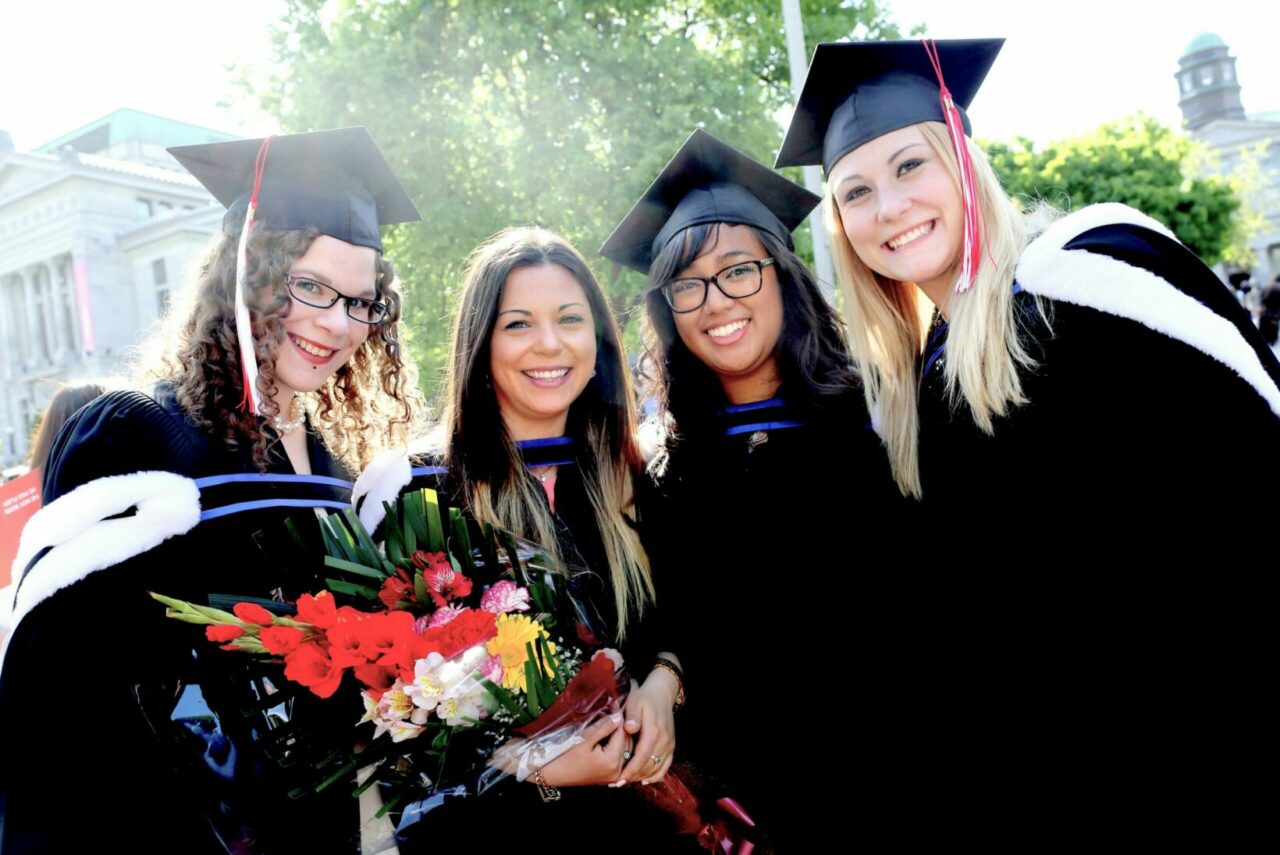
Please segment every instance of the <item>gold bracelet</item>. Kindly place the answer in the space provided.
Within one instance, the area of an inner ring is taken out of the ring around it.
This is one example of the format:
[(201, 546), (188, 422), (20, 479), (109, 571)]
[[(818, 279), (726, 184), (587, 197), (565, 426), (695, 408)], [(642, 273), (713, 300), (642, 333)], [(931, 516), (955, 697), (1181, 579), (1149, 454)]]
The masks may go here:
[(673, 705), (673, 711), (677, 711), (681, 709), (685, 703), (686, 697), (682, 676), (680, 672), (674, 664), (664, 658), (657, 658), (653, 665), (653, 669), (663, 669), (670, 673), (676, 680), (678, 689), (676, 698)]
[(544, 803), (548, 803), (560, 800), (562, 795), (560, 789), (552, 786), (548, 785), (543, 776), (543, 769), (540, 767), (532, 774), (531, 779), (538, 789), (539, 795)]

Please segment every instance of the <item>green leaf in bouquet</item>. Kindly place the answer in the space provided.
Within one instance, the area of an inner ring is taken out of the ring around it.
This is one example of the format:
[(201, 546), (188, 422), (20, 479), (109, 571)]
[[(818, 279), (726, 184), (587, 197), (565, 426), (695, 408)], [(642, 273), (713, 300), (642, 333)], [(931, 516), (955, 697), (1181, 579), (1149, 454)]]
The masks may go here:
[(302, 554), (309, 554), (310, 548), (297, 529), (291, 516), (284, 520), (284, 526), (295, 550)]
[(361, 554), (357, 561), (366, 565), (384, 568), (383, 576), (393, 575), (395, 567), (383, 558), (377, 546), (373, 541), (353, 509), (347, 508), (341, 511), (350, 531), (354, 534)]
[(384, 546), (387, 558), (395, 565), (402, 566), (408, 563), (412, 550), (406, 548), (405, 534), (396, 519), (393, 504), (389, 502), (383, 502), (386, 511), (383, 528), (384, 536)]
[(514, 537), (511, 533), (504, 530), (496, 530), (496, 536), (507, 554), (515, 581), (522, 586), (528, 587), (528, 579), (519, 558), (517, 545)]
[(411, 560), (411, 556), (416, 552), (418, 548), (419, 540), (415, 526), (408, 524), (401, 524), (398, 519), (395, 527), (403, 546), (404, 557), (401, 563), (407, 563)]
[(488, 569), (490, 578), (495, 579), (501, 575), (498, 569), (496, 533), (491, 524), (485, 522), (482, 527), (480, 549), (482, 561)]
[(522, 705), (518, 703), (513, 694), (508, 690), (486, 678), (482, 678), (481, 683), (493, 698), (519, 723), (526, 723), (532, 719)]
[(337, 556), (351, 561), (356, 557), (353, 547), (352, 539), (342, 523), (342, 519), (338, 512), (334, 512), (321, 519), (320, 526), (326, 553), (331, 556)]
[(413, 546), (411, 552), (418, 549), (429, 540), (426, 517), (427, 509), (422, 489), (413, 493), (407, 494), (402, 500), (401, 505), (403, 516), (401, 524), (406, 534), (407, 541), (412, 531)]
[(430, 601), (430, 596), (425, 581), (422, 570), (415, 570), (413, 576), (413, 581), (415, 593), (418, 602), (425, 605)]
[(541, 714), (546, 705), (544, 695), (542, 691), (542, 673), (536, 658), (536, 654), (533, 644), (526, 642), (526, 649), (527, 657), (524, 664), (526, 683), (526, 694), (530, 710), (535, 718)]
[(383, 768), (379, 766), (370, 773), (363, 783), (359, 784), (352, 793), (352, 797), (358, 797), (380, 780)]
[(410, 795), (412, 791), (408, 789), (404, 789), (387, 801), (384, 804), (375, 814), (375, 818), (381, 818), (385, 816), (394, 809)]
[(338, 770), (316, 785), (314, 791), (318, 793), (323, 791), (334, 783), (349, 775), (355, 771), (359, 765), (359, 760), (352, 759), (342, 765)]
[(324, 562), (325, 566), (362, 576), (375, 579), (380, 582), (388, 576), (380, 570), (363, 564), (327, 555)]
[(445, 540), (438, 495), (433, 489), (422, 489), (426, 510), (426, 521), (428, 530), (427, 549), (432, 552), (438, 552), (445, 551)]
[(554, 626), (553, 607), (555, 600), (550, 596), (545, 583), (536, 577), (526, 580), (526, 588), (530, 594), (536, 609), (541, 616), (539, 621), (549, 626)]
[(463, 564), (463, 573), (470, 578), (476, 578), (475, 565), (467, 520), (459, 508), (449, 508), (450, 522), (453, 533), (451, 554), (459, 557)]
[(338, 593), (370, 600), (377, 600), (379, 591), (377, 589), (352, 583), (337, 579), (327, 578), (324, 582), (331, 592)]
[(540, 634), (536, 639), (538, 657), (544, 673), (546, 673), (550, 679), (553, 686), (558, 673), (557, 662), (551, 653), (547, 638)]

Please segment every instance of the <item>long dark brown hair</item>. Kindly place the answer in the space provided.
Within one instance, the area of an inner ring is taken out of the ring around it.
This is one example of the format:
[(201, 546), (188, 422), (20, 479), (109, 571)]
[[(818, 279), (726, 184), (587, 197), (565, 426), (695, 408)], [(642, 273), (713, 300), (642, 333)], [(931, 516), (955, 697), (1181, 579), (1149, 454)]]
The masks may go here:
[[(821, 292), (816, 277), (785, 244), (766, 231), (749, 226), (774, 262), (783, 308), (783, 325), (776, 352), (781, 384), (790, 399), (802, 398), (819, 407), (844, 399), (845, 393), (861, 390), (845, 338), (844, 326)], [(687, 348), (679, 336), (672, 311), (658, 289), (718, 242), (720, 222), (692, 226), (669, 241), (650, 266), (646, 304), (647, 315), (645, 372), (651, 375), (660, 409), (672, 419), (679, 434), (686, 436), (697, 433), (717, 410), (713, 403), (725, 400), (719, 377)]]
[[(263, 430), (265, 419), (242, 410), (243, 384), (234, 313), (236, 261), (243, 205), (229, 216), (201, 264), (185, 303), (172, 305), (163, 333), (153, 342), (136, 371), (141, 381), (172, 380), (179, 405), (193, 424), (209, 432), (231, 448), (250, 446), (255, 464), (265, 471), (273, 437)], [(376, 299), (389, 305), (387, 320), (371, 329), (369, 337), (323, 387), (309, 396), (314, 420), (331, 452), (350, 466), (362, 467), (382, 448), (407, 442), (423, 410), (412, 364), (405, 357), (399, 339), (401, 296), (391, 263), (379, 254), (377, 261)], [(283, 279), (292, 263), (305, 254), (319, 233), (314, 230), (275, 230), (255, 225), (249, 237), (246, 300), (252, 317), (259, 372), (258, 383), (264, 418), (277, 415), (274, 355), (286, 336), (282, 322), (293, 305)]]
[(103, 383), (95, 382), (88, 382), (80, 384), (60, 386), (48, 404), (30, 441), (28, 456), (28, 465), (34, 469), (44, 469), (58, 431), (67, 420), (80, 408), (104, 394), (107, 390)]
[(628, 614), (641, 614), (654, 593), (647, 560), (630, 520), (634, 513), (634, 486), (641, 471), (630, 377), (625, 363), (618, 327), (602, 290), (583, 257), (562, 237), (536, 226), (505, 229), (474, 250), (469, 259), (454, 323), (444, 404), (445, 463), (477, 519), (512, 530), (554, 549), (554, 525), (526, 471), (519, 451), (504, 425), (489, 375), (491, 342), (503, 291), (510, 274), (517, 269), (553, 264), (567, 270), (582, 287), (593, 317), (597, 339), (595, 373), (569, 411), (568, 429), (584, 438), (586, 452), (577, 462), (605, 550), (618, 619), (617, 636), (623, 638)]

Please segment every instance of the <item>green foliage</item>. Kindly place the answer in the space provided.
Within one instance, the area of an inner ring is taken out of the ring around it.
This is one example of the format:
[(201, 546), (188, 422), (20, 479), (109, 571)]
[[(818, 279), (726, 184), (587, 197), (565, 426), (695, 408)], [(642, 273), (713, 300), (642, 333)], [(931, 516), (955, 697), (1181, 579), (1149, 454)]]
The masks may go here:
[[(780, 5), (776, 0), (692, 0), (688, 2), (554, 0), (534, 4), (482, 0), (389, 0), (381, 2), (291, 0), (273, 35), (272, 73), (253, 95), (287, 132), (357, 124), (368, 126), (423, 213), (423, 222), (396, 227), (386, 244), (406, 287), (406, 340), (422, 368), (424, 389), (434, 394), (447, 348), (449, 318), (467, 255), (481, 241), (506, 226), (536, 223), (562, 233), (590, 259), (624, 325), (639, 304), (643, 277), (597, 258), (594, 252), (689, 132), (699, 125), (765, 162), (770, 162), (783, 134), (778, 114), (792, 101)], [(899, 35), (875, 1), (829, 2), (803, 1), (808, 45), (845, 36), (887, 38)], [(635, 324), (628, 324), (628, 344), (635, 344)]]
[(1150, 117), (1139, 115), (1125, 120), (1104, 124), (1090, 134), (1037, 148), (1030, 140), (1020, 137), (1009, 143), (982, 143), (1008, 193), (1026, 204), (1041, 198), (1058, 207), (1072, 210), (1097, 202), (1119, 202), (1131, 205), (1165, 224), (1208, 264), (1216, 264), (1232, 242), (1240, 201), (1228, 180), (1215, 176), (1203, 177), (1194, 167), (1201, 155), (1199, 144)]

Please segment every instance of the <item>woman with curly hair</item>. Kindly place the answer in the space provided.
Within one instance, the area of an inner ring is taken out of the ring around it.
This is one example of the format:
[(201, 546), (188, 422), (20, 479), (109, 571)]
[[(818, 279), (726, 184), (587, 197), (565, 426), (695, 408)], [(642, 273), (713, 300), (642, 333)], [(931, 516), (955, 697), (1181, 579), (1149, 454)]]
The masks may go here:
[[(0, 673), (0, 731), (10, 740), (37, 733), (31, 712), (69, 680), (83, 704), (70, 718), (84, 724), (58, 733), (33, 752), (9, 751), (0, 778), (3, 851), (91, 851), (110, 838), (139, 851), (175, 847), (194, 852), (358, 851), (359, 822), (349, 786), (295, 801), (289, 793), (308, 784), (297, 752), (309, 735), (351, 728), (360, 710), (328, 710), (284, 680), (278, 668), (192, 641), (189, 628), (167, 618), (148, 590), (225, 608), (218, 595), (286, 602), (320, 588), (318, 510), (348, 505), (352, 473), (383, 447), (408, 438), (421, 411), (413, 376), (398, 343), (400, 296), (391, 265), (381, 254), (380, 225), (418, 219), (417, 213), (364, 128), (178, 148), (172, 153), (230, 209), (182, 309), (174, 309), (172, 335), (156, 343), (139, 390), (109, 393), (78, 412), (57, 435), (43, 482), (45, 508), (28, 524), (16, 565), (12, 626)], [(143, 791), (124, 786), (125, 779), (143, 782)]]

